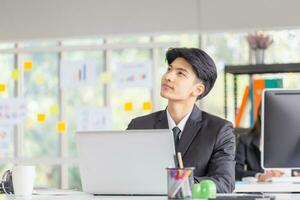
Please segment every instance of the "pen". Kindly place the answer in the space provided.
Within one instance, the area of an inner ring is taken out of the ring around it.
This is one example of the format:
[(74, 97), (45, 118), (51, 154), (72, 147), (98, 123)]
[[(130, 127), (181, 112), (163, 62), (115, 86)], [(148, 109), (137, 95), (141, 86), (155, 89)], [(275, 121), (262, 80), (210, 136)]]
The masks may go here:
[(174, 155), (174, 160), (175, 168), (176, 168), (180, 167), (178, 165), (178, 160), (176, 155)]
[(178, 151), (177, 156), (179, 167), (181, 169), (183, 169), (183, 164), (182, 157), (180, 151), (179, 153)]

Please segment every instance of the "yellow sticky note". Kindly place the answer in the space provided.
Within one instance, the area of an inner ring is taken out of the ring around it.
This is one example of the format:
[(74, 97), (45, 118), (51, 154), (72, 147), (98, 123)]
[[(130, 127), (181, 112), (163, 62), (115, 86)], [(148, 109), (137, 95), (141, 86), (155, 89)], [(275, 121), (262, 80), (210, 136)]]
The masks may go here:
[(56, 131), (59, 133), (65, 133), (67, 128), (67, 126), (65, 122), (63, 121), (59, 121), (58, 123), (57, 121), (56, 127)]
[(43, 113), (38, 113), (37, 116), (37, 121), (40, 122), (44, 122), (46, 119), (46, 115)]
[(107, 83), (105, 84), (110, 83), (111, 83), (112, 79), (112, 74), (109, 72), (103, 72), (101, 75), (101, 82), (103, 83)]
[(132, 111), (133, 109), (133, 103), (131, 102), (126, 102), (124, 105), (124, 110), (127, 111)]
[(43, 85), (45, 82), (45, 78), (43, 74), (38, 74), (37, 76), (36, 74), (35, 81), (37, 85)]
[(20, 76), (20, 74), (19, 70), (15, 69), (11, 72), (11, 78), (14, 80), (19, 80)]
[(143, 105), (143, 110), (147, 111), (152, 110), (152, 103), (150, 102), (144, 102)]
[(2, 83), (0, 83), (0, 93), (2, 93), (6, 91), (6, 84)]
[(50, 106), (50, 112), (51, 114), (56, 116), (57, 114), (58, 116), (59, 108), (57, 104), (54, 104)]
[(23, 64), (24, 70), (27, 71), (31, 71), (32, 69), (32, 61), (25, 61)]

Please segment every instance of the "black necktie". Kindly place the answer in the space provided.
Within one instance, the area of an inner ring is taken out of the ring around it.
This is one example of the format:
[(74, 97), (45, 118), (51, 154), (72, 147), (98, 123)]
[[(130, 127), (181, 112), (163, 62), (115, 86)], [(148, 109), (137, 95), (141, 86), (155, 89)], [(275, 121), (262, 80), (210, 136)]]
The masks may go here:
[(179, 138), (181, 130), (176, 126), (172, 129), (174, 138), (175, 146), (178, 144), (179, 140)]

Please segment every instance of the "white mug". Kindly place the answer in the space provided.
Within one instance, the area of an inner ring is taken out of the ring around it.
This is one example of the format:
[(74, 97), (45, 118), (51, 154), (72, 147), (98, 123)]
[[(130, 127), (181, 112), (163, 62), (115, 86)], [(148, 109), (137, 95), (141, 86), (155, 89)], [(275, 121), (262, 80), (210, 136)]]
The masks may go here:
[(34, 183), (35, 175), (35, 166), (31, 166), (17, 165), (19, 166), (14, 166), (12, 170), (12, 176), (13, 182), (14, 194), (20, 196), (28, 196), (32, 195)]

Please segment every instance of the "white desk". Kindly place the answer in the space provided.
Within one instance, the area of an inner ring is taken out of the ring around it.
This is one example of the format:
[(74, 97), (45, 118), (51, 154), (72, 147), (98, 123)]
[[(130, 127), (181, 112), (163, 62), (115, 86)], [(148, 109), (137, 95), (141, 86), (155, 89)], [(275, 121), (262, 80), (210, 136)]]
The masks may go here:
[(234, 192), (241, 192), (245, 193), (250, 192), (261, 192), (276, 193), (295, 192), (300, 192), (300, 184), (298, 183), (249, 183), (237, 182), (235, 186), (235, 188)]
[(83, 194), (85, 193), (77, 195), (78, 194), (66, 195), (33, 195), (30, 197), (20, 197), (12, 195), (7, 195), (3, 198), (0, 199), (7, 200), (168, 200), (167, 196), (161, 196), (157, 197), (151, 196), (96, 196), (88, 194)]
[[(74, 194), (72, 195), (63, 195), (59, 196), (53, 195), (34, 195), (30, 197), (17, 197), (12, 195), (8, 196), (9, 195), (2, 197), (1, 195), (1, 199), (6, 200), (168, 200), (167, 196), (165, 197), (135, 196), (95, 196), (86, 194), (84, 195), (80, 194), (78, 195)], [(299, 200), (300, 198), (300, 194), (271, 194), (275, 196), (276, 196), (276, 200)]]

